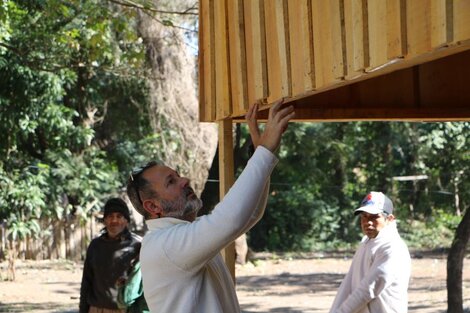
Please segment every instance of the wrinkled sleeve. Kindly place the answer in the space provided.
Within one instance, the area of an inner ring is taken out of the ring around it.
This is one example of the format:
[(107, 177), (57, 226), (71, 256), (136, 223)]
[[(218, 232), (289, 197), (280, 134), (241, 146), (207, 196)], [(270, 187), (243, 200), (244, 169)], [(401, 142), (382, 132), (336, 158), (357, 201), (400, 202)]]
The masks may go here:
[(91, 246), (89, 246), (87, 250), (83, 271), (80, 292), (79, 313), (88, 313), (89, 309), (88, 299), (88, 295), (91, 291), (92, 285), (92, 275), (93, 277), (92, 269), (90, 265), (91, 251)]
[(184, 227), (175, 227), (166, 234), (164, 250), (167, 257), (181, 268), (188, 270), (196, 270), (208, 260), (212, 258), (231, 242), (254, 226), (263, 215), (267, 200), (270, 174), (277, 163), (277, 158), (268, 150), (260, 145), (257, 149), (245, 168), (221, 202), (215, 207), (211, 214), (204, 216)]

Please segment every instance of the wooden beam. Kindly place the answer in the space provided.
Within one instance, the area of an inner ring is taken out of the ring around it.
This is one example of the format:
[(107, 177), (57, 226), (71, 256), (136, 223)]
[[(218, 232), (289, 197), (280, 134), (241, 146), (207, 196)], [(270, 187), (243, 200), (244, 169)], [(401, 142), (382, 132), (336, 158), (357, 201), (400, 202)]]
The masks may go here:
[[(218, 148), (219, 156), (219, 188), (220, 199), (222, 199), (231, 187), (235, 181), (234, 174), (233, 142), (232, 119), (226, 119), (218, 122), (218, 132), (219, 144)], [(228, 268), (235, 283), (235, 245), (233, 242), (228, 246), (221, 252)]]

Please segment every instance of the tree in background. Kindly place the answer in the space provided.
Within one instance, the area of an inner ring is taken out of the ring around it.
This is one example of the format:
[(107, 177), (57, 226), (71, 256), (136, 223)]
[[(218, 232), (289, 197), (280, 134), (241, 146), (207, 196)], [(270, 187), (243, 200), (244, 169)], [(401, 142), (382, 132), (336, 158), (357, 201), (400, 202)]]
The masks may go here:
[[(272, 192), (265, 216), (250, 234), (250, 245), (256, 249), (281, 250), (306, 250), (328, 247), (333, 248), (341, 244), (356, 242), (360, 235), (352, 212), (368, 190), (380, 190), (390, 195), (394, 200), (405, 238), (416, 246), (433, 248), (442, 242), (442, 235), (446, 236), (449, 245), (460, 218), (456, 207), (466, 207), (470, 201), (468, 152), (470, 123), (351, 122), (347, 123), (300, 123), (290, 125), (279, 152), (282, 159), (272, 177)], [(428, 179), (400, 182), (393, 179), (397, 177), (425, 175)]]
[(148, 82), (150, 87), (150, 105), (152, 128), (156, 134), (165, 134), (160, 142), (160, 150), (156, 152), (162, 162), (178, 170), (181, 175), (191, 178), (196, 192), (200, 194), (204, 188), (216, 149), (217, 143), (217, 129), (215, 124), (199, 123), (197, 88), (196, 82), (197, 72), (197, 37), (198, 5), (196, 1), (180, 0), (170, 0), (166, 1), (158, 1), (158, 15), (148, 11), (140, 11), (139, 18), (139, 30), (146, 48), (146, 54), (150, 69), (150, 74)]
[[(212, 126), (198, 124), (196, 88), (196, 55), (187, 52), (187, 46), (193, 44), (197, 22), (197, 4), (189, 1), (159, 2), (158, 9), (153, 1), (85, 1), (73, 0), (19, 1), (7, 0), (0, 4), (0, 129), (3, 135), (0, 139), (0, 187), (0, 216), (8, 231), (10, 243), (16, 243), (15, 251), (22, 251), (22, 257), (73, 257), (73, 246), (65, 247), (56, 238), (69, 236), (75, 226), (91, 220), (106, 198), (119, 192), (132, 168), (153, 159), (160, 159), (172, 166), (177, 163), (180, 171), (194, 180), (200, 193), (216, 144), (216, 129)], [(23, 255), (27, 249), (18, 245), (21, 241), (26, 242), (34, 236), (37, 242), (48, 248), (41, 255), (31, 256)]]
[[(139, 35), (140, 16), (149, 12), (161, 14), (152, 7), (138, 7), (139, 2), (115, 1), (19, 1), (7, 0), (0, 3), (0, 101), (0, 212), (2, 226), (6, 226), (10, 245), (8, 250), (15, 258), (20, 251), (23, 257), (73, 257), (74, 246), (63, 246), (59, 239), (70, 235), (74, 228), (89, 221), (100, 208), (105, 199), (120, 191), (132, 166), (163, 156), (170, 160), (176, 150), (189, 154), (197, 150), (193, 147), (181, 144), (186, 138), (175, 138), (171, 123), (161, 122), (155, 114), (151, 83), (152, 71), (147, 66), (149, 48)], [(40, 255), (25, 255), (26, 246), (34, 236), (41, 247)], [(184, 76), (177, 82), (171, 82), (169, 77), (162, 76), (168, 85), (177, 85), (184, 81), (186, 85), (193, 87), (194, 74)], [(194, 87), (187, 101), (179, 100), (178, 105), (197, 104)], [(177, 64), (178, 69), (190, 73), (194, 70), (194, 63)], [(178, 101), (170, 88), (167, 92), (169, 100)], [(184, 146), (184, 149), (173, 149), (172, 146)], [(187, 86), (181, 93), (189, 93)], [(190, 122), (197, 121), (197, 113)], [(198, 149), (203, 150), (207, 147), (202, 145)], [(168, 104), (161, 101), (160, 106)]]

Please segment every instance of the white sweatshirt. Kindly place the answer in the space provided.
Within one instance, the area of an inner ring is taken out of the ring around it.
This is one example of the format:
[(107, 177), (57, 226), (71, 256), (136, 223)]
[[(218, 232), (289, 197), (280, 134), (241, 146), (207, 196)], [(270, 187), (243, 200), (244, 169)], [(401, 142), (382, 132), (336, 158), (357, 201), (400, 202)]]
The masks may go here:
[(329, 313), (406, 313), (408, 308), (408, 298), (407, 293), (411, 270), (411, 258), (407, 247), (399, 235), (394, 221), (379, 232), (376, 238), (370, 239), (365, 236), (355, 254), (349, 271), (341, 284)]
[(220, 254), (221, 250), (256, 224), (262, 216), (266, 205), (269, 186), (269, 177), (278, 159), (267, 149), (261, 146), (256, 150), (246, 167), (224, 198), (214, 209), (211, 214), (199, 218), (192, 223), (174, 218), (160, 218), (147, 221), (149, 231), (143, 238), (140, 257), (145, 298), (152, 313), (216, 313), (220, 312), (231, 313), (241, 312), (231, 276)]

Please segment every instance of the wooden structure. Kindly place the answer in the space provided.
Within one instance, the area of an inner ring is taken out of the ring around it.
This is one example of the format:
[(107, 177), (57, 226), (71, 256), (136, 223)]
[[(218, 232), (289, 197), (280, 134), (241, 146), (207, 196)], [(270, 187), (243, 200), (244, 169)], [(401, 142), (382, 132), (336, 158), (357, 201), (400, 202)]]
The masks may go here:
[[(231, 123), (240, 121), (251, 103), (262, 101), (264, 110), (281, 97), (295, 105), (297, 121), (397, 120), (420, 121), (443, 121), (470, 120), (470, 89), (465, 82), (470, 76), (470, 0), (200, 0), (199, 67), (200, 121), (219, 123), (221, 190), (222, 196), (233, 182), (232, 140)], [(233, 255), (225, 257), (233, 269)]]

